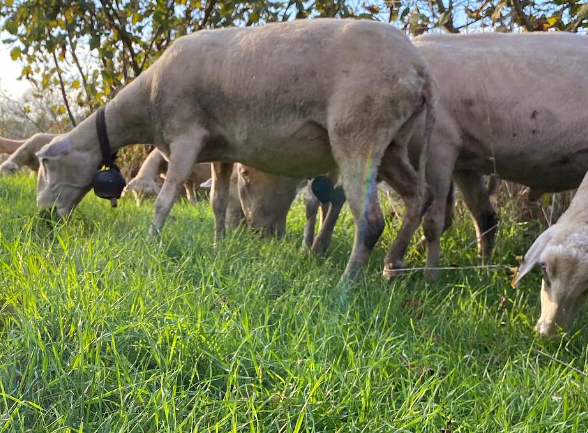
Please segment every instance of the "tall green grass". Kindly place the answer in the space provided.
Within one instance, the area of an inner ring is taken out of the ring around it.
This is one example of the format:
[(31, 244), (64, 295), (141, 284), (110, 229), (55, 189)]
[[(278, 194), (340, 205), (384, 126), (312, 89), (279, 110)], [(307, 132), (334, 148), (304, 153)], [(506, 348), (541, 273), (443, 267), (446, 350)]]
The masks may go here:
[[(509, 287), (510, 277), (505, 271), (454, 270), (443, 273), (438, 284), (427, 285), (419, 272), (388, 285), (380, 276), (383, 255), (399, 223), (391, 220), (363, 277), (347, 287), (337, 284), (352, 245), (352, 220), (347, 212), (339, 222), (329, 254), (322, 259), (301, 251), (304, 207), (298, 202), (290, 216), (286, 238), (263, 240), (246, 231), (230, 232), (219, 248), (213, 248), (213, 221), (209, 204), (202, 202), (195, 207), (177, 204), (160, 240), (147, 236), (153, 206), (147, 203), (138, 209), (130, 198), (114, 211), (105, 201), (87, 196), (70, 222), (50, 224), (36, 217), (34, 179), (23, 176), (0, 180), (0, 432), (439, 432), (451, 422), (453, 432), (588, 432), (588, 378), (565, 365), (587, 372), (588, 321), (584, 310), (569, 335), (541, 341), (532, 329), (539, 313), (539, 275), (531, 275), (517, 291)], [(505, 214), (494, 262), (516, 266), (515, 256), (523, 254), (539, 231), (538, 225), (516, 224)], [(455, 225), (444, 238), (443, 264), (475, 265), (476, 247), (465, 248), (476, 237), (467, 216), (460, 211)], [(406, 262), (422, 266), (423, 253), (412, 247)]]

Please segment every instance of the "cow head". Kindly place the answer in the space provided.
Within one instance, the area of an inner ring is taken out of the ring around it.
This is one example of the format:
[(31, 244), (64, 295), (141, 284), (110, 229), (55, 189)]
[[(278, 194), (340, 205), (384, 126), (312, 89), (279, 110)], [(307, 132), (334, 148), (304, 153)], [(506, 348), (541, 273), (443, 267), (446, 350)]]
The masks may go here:
[(555, 224), (539, 236), (526, 254), (516, 280), (516, 283), (536, 265), (540, 265), (543, 275), (541, 291), (541, 315), (536, 325), (537, 331), (544, 336), (554, 333), (558, 326), (565, 329), (571, 324), (579, 308), (588, 295), (588, 227), (580, 230), (576, 227), (560, 226)]
[(38, 174), (37, 193), (37, 205), (42, 210), (54, 208), (56, 216), (60, 218), (69, 215), (85, 195), (91, 188), (92, 179), (97, 172), (101, 159), (99, 147), (95, 136), (89, 140), (81, 140), (74, 142), (75, 136), (72, 133), (55, 138), (35, 154), (39, 159), (40, 166)]
[(295, 197), (300, 180), (287, 177), (268, 174), (238, 163), (237, 167), (238, 179), (238, 191), (243, 211), (249, 225), (253, 228), (262, 230), (265, 234), (276, 234), (281, 237), (285, 232), (287, 214)]

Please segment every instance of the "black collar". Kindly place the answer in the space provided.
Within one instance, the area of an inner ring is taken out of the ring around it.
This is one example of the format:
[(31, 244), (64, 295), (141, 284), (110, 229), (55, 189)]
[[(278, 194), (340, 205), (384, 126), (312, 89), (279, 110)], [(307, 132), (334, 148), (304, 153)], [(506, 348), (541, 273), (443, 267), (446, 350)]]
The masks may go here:
[(106, 126), (105, 115), (105, 106), (103, 106), (98, 109), (96, 119), (96, 128), (102, 156), (102, 163), (101, 167), (105, 166), (106, 168), (110, 168), (114, 166), (114, 161), (116, 158), (116, 152), (111, 153), (107, 130)]

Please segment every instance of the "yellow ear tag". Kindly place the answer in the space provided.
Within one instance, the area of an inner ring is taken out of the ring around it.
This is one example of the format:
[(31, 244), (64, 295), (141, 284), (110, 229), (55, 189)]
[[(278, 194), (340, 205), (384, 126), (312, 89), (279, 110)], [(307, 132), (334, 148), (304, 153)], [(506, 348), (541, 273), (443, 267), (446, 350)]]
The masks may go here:
[(514, 276), (511, 282), (511, 286), (513, 289), (516, 288), (516, 284), (519, 274), (519, 267), (517, 267), (515, 271)]
[[(514, 269), (514, 276), (511, 282), (511, 286), (512, 288), (516, 288), (516, 284), (519, 274), (520, 266), (515, 268)], [(520, 262), (519, 263), (523, 262), (524, 258), (523, 256), (516, 256), (515, 259)]]
[(103, 171), (104, 170), (108, 170), (108, 166), (107, 168), (106, 165), (103, 165), (101, 169)]

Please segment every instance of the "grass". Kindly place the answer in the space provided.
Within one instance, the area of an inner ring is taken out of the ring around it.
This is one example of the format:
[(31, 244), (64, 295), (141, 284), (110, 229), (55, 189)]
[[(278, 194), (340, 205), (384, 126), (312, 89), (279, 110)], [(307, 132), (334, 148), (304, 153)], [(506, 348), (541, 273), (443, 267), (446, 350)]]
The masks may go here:
[[(549, 340), (539, 339), (532, 328), (539, 314), (539, 273), (532, 274), (518, 290), (511, 289), (506, 271), (447, 270), (436, 285), (427, 285), (418, 272), (389, 285), (379, 275), (385, 250), (399, 224), (391, 220), (365, 274), (354, 285), (337, 286), (352, 244), (352, 220), (347, 212), (339, 223), (327, 258), (316, 258), (300, 250), (304, 217), (303, 206), (299, 202), (289, 216), (287, 237), (265, 241), (246, 231), (229, 233), (222, 245), (213, 249), (213, 221), (209, 204), (177, 205), (160, 241), (146, 236), (153, 207), (148, 203), (138, 209), (130, 198), (114, 211), (103, 201), (88, 195), (70, 222), (49, 225), (35, 216), (34, 179), (24, 176), (0, 179), (0, 432), (441, 432), (451, 420), (452, 432), (588, 432), (588, 378), (563, 363), (588, 373), (588, 323), (584, 310), (570, 334)], [(508, 214), (504, 216), (495, 262), (513, 265), (539, 232), (538, 225), (515, 224)], [(459, 211), (455, 227), (444, 238), (443, 264), (475, 265), (476, 247), (465, 248), (475, 236), (467, 215)], [(408, 263), (422, 266), (423, 254), (411, 247)]]

